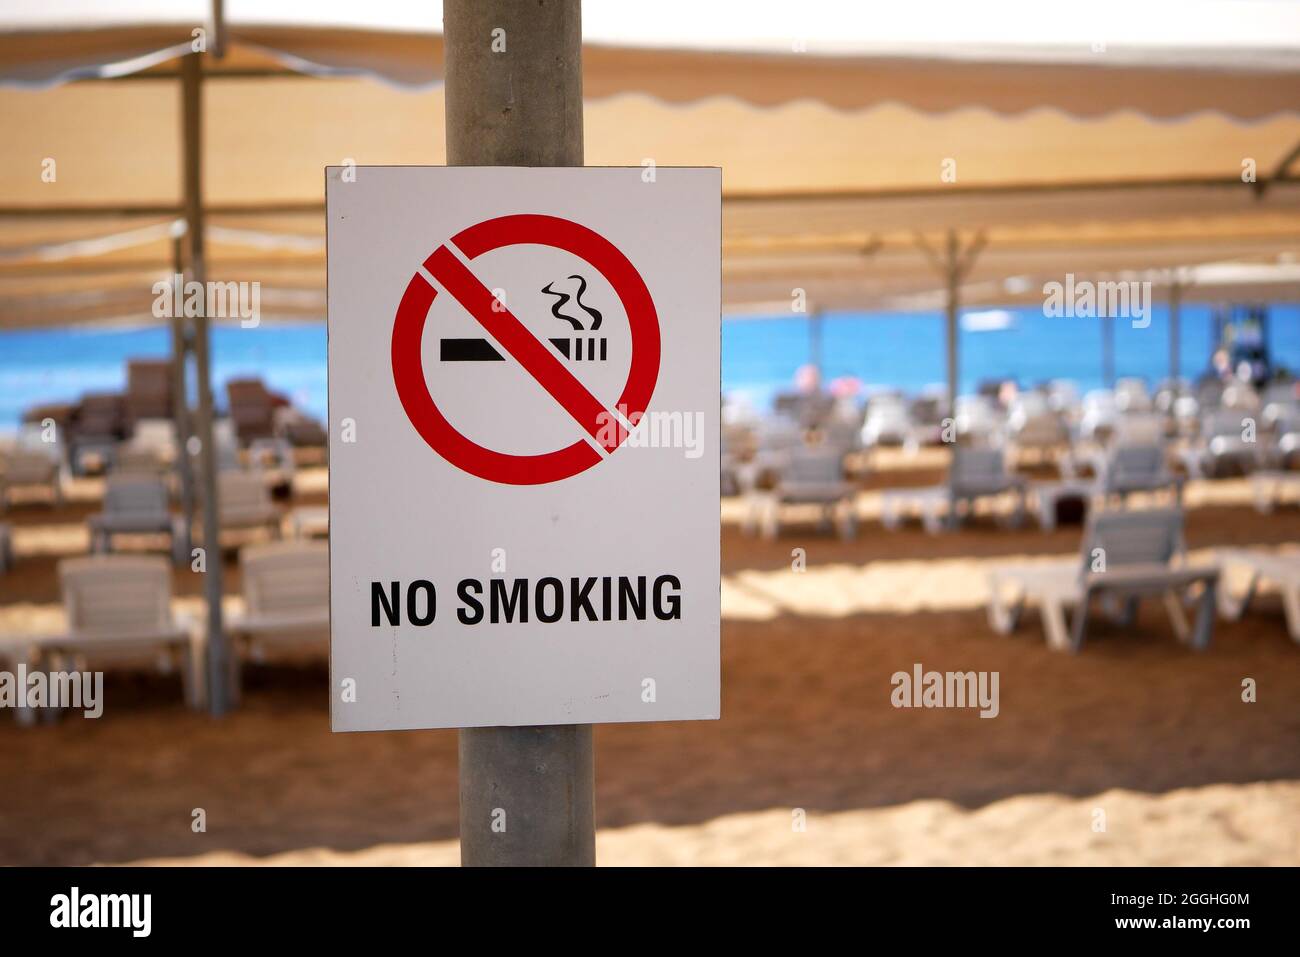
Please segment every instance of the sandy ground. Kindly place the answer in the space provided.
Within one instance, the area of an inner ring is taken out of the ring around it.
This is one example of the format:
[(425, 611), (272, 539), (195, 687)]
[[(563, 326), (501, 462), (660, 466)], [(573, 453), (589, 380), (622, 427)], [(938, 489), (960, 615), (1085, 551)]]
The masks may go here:
[[(1251, 866), (1300, 862), (1300, 786), (1291, 781), (1182, 789), (1156, 796), (1115, 789), (1083, 800), (1053, 795), (1026, 795), (999, 800), (971, 811), (944, 800), (919, 800), (895, 807), (821, 813), (780, 809), (727, 815), (693, 826), (672, 827), (651, 823), (598, 831), (597, 858), (604, 866), (945, 866), (1092, 865)], [(144, 865), (201, 864), (207, 866), (273, 865), (453, 866), (459, 863), (458, 842), (450, 840), (411, 844), (385, 844), (355, 852), (312, 847), (258, 858), (222, 850), (185, 858), (158, 858), (137, 862)]]
[[(857, 541), (846, 543), (797, 523), (776, 543), (741, 537), (733, 503), (724, 528), (723, 719), (718, 722), (601, 726), (597, 731), (598, 854), (607, 864), (1102, 863), (1300, 864), (1300, 648), (1287, 639), (1277, 605), (1269, 602), (1241, 623), (1220, 625), (1213, 648), (1198, 656), (1176, 643), (1157, 603), (1144, 609), (1132, 631), (1100, 623), (1082, 656), (1048, 653), (1033, 614), (1010, 639), (990, 632), (981, 609), (986, 568), (1000, 560), (1068, 556), (1078, 547), (1079, 528), (1009, 530), (983, 519), (958, 533), (932, 538), (914, 527), (888, 534), (870, 520), (870, 488), (860, 504), (867, 520)], [(456, 741), (454, 732), (331, 735), (327, 727), (325, 666), (319, 663), (251, 666), (240, 711), (218, 721), (184, 711), (174, 675), (109, 673), (103, 719), (68, 718), (24, 731), (0, 713), (0, 864), (126, 862), (443, 864), (457, 861)], [(56, 559), (74, 552), (95, 496), (90, 487), (58, 511), (31, 504), (10, 511), (21, 561), (0, 583), (0, 632), (58, 630)], [(1192, 548), (1297, 541), (1300, 524), (1294, 510), (1265, 518), (1246, 508), (1244, 484), (1225, 482), (1190, 490), (1188, 537)], [(920, 662), (926, 669), (999, 671), (1001, 713), (990, 721), (969, 710), (895, 709), (889, 676)], [(195, 606), (202, 580), (182, 569), (175, 582), (180, 607)], [(1244, 678), (1257, 682), (1258, 701), (1242, 702)], [(319, 502), (324, 489), (307, 484), (298, 501)], [(921, 485), (938, 478), (923, 469), (903, 481)], [(197, 807), (206, 813), (206, 832), (190, 829)], [(808, 570), (791, 569), (793, 550), (802, 549)], [(239, 583), (233, 557), (226, 565), (232, 589)]]

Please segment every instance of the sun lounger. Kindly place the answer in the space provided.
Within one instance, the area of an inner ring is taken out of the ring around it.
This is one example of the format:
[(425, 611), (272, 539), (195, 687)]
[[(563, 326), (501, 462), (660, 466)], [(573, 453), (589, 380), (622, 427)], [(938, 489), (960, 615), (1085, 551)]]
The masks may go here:
[(773, 539), (779, 534), (782, 508), (788, 505), (816, 505), (821, 507), (824, 518), (835, 522), (843, 539), (852, 538), (856, 527), (854, 504), (856, 487), (844, 478), (844, 454), (842, 449), (834, 447), (807, 448), (803, 447), (786, 452), (779, 462), (773, 461), (769, 467), (776, 480), (769, 489), (751, 483), (746, 489), (747, 515), (744, 527), (748, 531), (757, 526), (766, 538)]
[(1189, 474), (1195, 477), (1217, 477), (1234, 472), (1248, 473), (1258, 466), (1261, 460), (1261, 447), (1258, 435), (1250, 436), (1248, 429), (1248, 420), (1254, 421), (1256, 431), (1261, 427), (1254, 414), (1241, 409), (1224, 409), (1203, 418), (1200, 443), (1182, 453), (1184, 464)]
[(1018, 462), (1026, 452), (1035, 451), (1038, 463), (1045, 463), (1057, 452), (1069, 447), (1069, 431), (1061, 416), (1049, 410), (1029, 411), (1017, 409), (1012, 411), (1008, 421), (1007, 443)]
[[(0, 635), (0, 669), (16, 675), (22, 670), (29, 674), (38, 669), (40, 661), (40, 651), (37, 639), (31, 636), (19, 635)], [(27, 706), (26, 694), (19, 693), (12, 709), (16, 722), (22, 726), (30, 726), (36, 724), (36, 712)]]
[(274, 537), (279, 537), (282, 517), (281, 511), (273, 502), (262, 475), (258, 471), (226, 470), (218, 472), (218, 514), (221, 531), (229, 531), (264, 528), (268, 529)]
[(0, 512), (9, 504), (11, 492), (15, 489), (39, 488), (47, 492), (52, 503), (57, 505), (62, 503), (62, 491), (60, 477), (60, 465), (56, 456), (44, 450), (18, 447), (0, 455)]
[(1163, 414), (1146, 411), (1127, 413), (1119, 416), (1113, 421), (1109, 443), (1111, 447), (1163, 445), (1166, 435), (1166, 421)]
[(295, 470), (293, 447), (285, 438), (259, 438), (251, 441), (248, 448), (248, 459), (251, 469), (260, 473), (268, 489), (290, 491)]
[(1115, 406), (1122, 413), (1140, 413), (1149, 412), (1153, 406), (1152, 398), (1148, 391), (1145, 381), (1139, 378), (1127, 377), (1118, 380), (1115, 384), (1114, 394)]
[(123, 397), (123, 410), (128, 430), (136, 430), (141, 421), (164, 419), (173, 413), (172, 378), (173, 372), (170, 360), (134, 359), (127, 362), (127, 389)]
[(954, 423), (957, 435), (961, 441), (974, 445), (991, 445), (1000, 440), (1005, 431), (1005, 415), (995, 399), (987, 395), (967, 395), (958, 397), (954, 417)]
[(1300, 457), (1300, 407), (1288, 406), (1284, 408), (1274, 410), (1274, 414), (1269, 423), (1270, 429), (1270, 440), (1262, 456), (1263, 460), (1276, 470), (1284, 470), (1291, 466), (1294, 460)]
[(954, 446), (948, 484), (930, 487), (889, 490), (882, 495), (882, 523), (890, 530), (896, 529), (906, 514), (918, 514), (928, 532), (937, 533), (945, 527), (952, 528), (959, 522), (963, 504), (969, 512), (979, 499), (999, 498), (1010, 492), (1014, 498), (1014, 511), (1008, 522), (1015, 525), (1022, 521), (1025, 509), (1026, 484), (1022, 479), (1007, 472), (1003, 453), (1000, 449)]
[[(1085, 641), (1090, 606), (1095, 598), (1105, 598), (1121, 607), (1120, 623), (1131, 623), (1139, 598), (1161, 596), (1177, 636), (1198, 650), (1207, 647), (1212, 639), (1218, 568), (1183, 565), (1182, 514), (1177, 508), (1145, 511), (1117, 511), (1094, 514), (1085, 532), (1080, 558), (1068, 561), (998, 568), (991, 574), (988, 614), (991, 627), (1005, 635), (1015, 630), (1029, 598), (1038, 602), (1047, 643), (1052, 650), (1078, 652)], [(1196, 585), (1202, 588), (1195, 627), (1189, 627), (1181, 597)], [(1074, 614), (1067, 625), (1066, 614), (1072, 608)]]
[(111, 466), (118, 444), (125, 435), (126, 428), (122, 395), (115, 393), (90, 393), (83, 396), (77, 408), (70, 431), (68, 454), (69, 466), (74, 475), (85, 474), (87, 458), (94, 459), (99, 466), (105, 469)]
[(1103, 456), (1097, 466), (1097, 483), (1096, 494), (1106, 501), (1116, 497), (1123, 503), (1131, 493), (1169, 491), (1176, 505), (1181, 499), (1183, 480), (1167, 469), (1164, 447), (1158, 444), (1140, 445), (1121, 445), (1113, 448)]
[(1241, 595), (1232, 595), (1226, 586), (1219, 588), (1219, 611), (1226, 620), (1238, 621), (1247, 611), (1256, 594), (1259, 584), (1265, 582), (1273, 584), (1280, 592), (1289, 635), (1295, 642), (1300, 643), (1300, 553), (1277, 553), (1251, 549), (1220, 549), (1217, 556), (1225, 572), (1236, 566), (1246, 569), (1249, 575), (1247, 587)]
[(290, 536), (295, 539), (327, 538), (329, 530), (329, 510), (327, 506), (298, 506), (290, 509), (287, 519)]
[(1081, 514), (1086, 512), (1096, 491), (1095, 480), (1071, 479), (1056, 481), (1034, 482), (1027, 484), (1027, 496), (1032, 506), (1031, 510), (1043, 531), (1051, 532), (1057, 527), (1059, 510), (1063, 502), (1074, 501)]
[(328, 445), (328, 434), (320, 421), (290, 406), (276, 408), (273, 417), (273, 427), (276, 435), (287, 440), (295, 447), (322, 447)]
[(1100, 442), (1109, 436), (1120, 414), (1114, 393), (1109, 390), (1092, 390), (1083, 397), (1079, 427), (1080, 434), (1084, 439)]
[(115, 475), (107, 479), (103, 512), (88, 517), (92, 552), (110, 552), (112, 545), (112, 536), (116, 534), (166, 534), (171, 537), (173, 560), (181, 564), (189, 558), (190, 544), (185, 529), (184, 519), (171, 513), (167, 486), (162, 478), (140, 474)]
[(231, 632), (242, 639), (244, 649), (255, 660), (263, 660), (270, 649), (306, 645), (327, 653), (329, 638), (329, 587), (328, 546), (322, 542), (292, 541), (250, 546), (241, 550), (240, 558), (243, 593), (246, 605), (246, 613), (230, 623)]
[(101, 555), (63, 560), (58, 567), (68, 628), (65, 634), (38, 638), (41, 657), (52, 670), (65, 670), (73, 664), (81, 670), (98, 670), (107, 665), (151, 662), (167, 671), (180, 666), (185, 699), (190, 708), (201, 708), (204, 698), (204, 643), (201, 633), (189, 622), (177, 618), (171, 611), (171, 574), (166, 560), (152, 556)]
[(913, 450), (917, 444), (916, 428), (907, 404), (902, 397), (885, 394), (869, 399), (863, 425), (859, 435), (862, 447), (870, 449), (880, 446), (902, 446)]
[(163, 474), (180, 458), (175, 423), (168, 419), (143, 419), (135, 423), (133, 436), (118, 451), (115, 471), (146, 471)]
[(1296, 502), (1300, 502), (1300, 472), (1288, 472), (1269, 470), (1252, 473), (1250, 480), (1256, 510), (1262, 514), (1269, 514), (1279, 505), (1284, 504), (1287, 500), (1288, 493), (1295, 495)]

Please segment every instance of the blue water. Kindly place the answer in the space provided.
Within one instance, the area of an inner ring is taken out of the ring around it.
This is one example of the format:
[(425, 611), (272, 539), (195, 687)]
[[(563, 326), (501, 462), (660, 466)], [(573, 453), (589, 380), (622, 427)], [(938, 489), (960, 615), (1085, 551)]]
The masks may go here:
[[(960, 392), (973, 392), (981, 381), (1010, 378), (1026, 386), (1054, 378), (1072, 379), (1083, 391), (1103, 387), (1102, 324), (1098, 319), (1044, 317), (1041, 308), (1008, 309), (1014, 320), (1008, 328), (995, 331), (961, 331), (959, 339)], [(828, 314), (822, 322), (822, 380), (856, 376), (868, 390), (885, 387), (914, 392), (946, 381), (944, 320), (941, 314)], [(722, 334), (722, 374), (724, 391), (744, 394), (757, 408), (764, 408), (775, 390), (790, 386), (797, 369), (811, 361), (812, 343), (806, 318), (785, 316), (774, 320), (724, 320)], [(1163, 306), (1154, 306), (1149, 327), (1136, 330), (1127, 319), (1114, 319), (1116, 376), (1141, 376), (1153, 384), (1169, 375), (1169, 314)], [(1193, 379), (1207, 369), (1213, 332), (1210, 306), (1186, 306), (1181, 310), (1180, 374)], [(1269, 345), (1273, 364), (1300, 373), (1300, 304), (1279, 304), (1269, 308)]]
[[(0, 430), (12, 430), (20, 420), (22, 410), (36, 403), (74, 400), (84, 392), (125, 390), (127, 359), (164, 358), (170, 355), (170, 333), (164, 327), (84, 329), (0, 332)], [(224, 407), (226, 380), (251, 375), (261, 376), (273, 390), (286, 394), (297, 405), (323, 420), (326, 413), (326, 336), (324, 324), (273, 326), (265, 323), (253, 330), (239, 327), (213, 327), (211, 337), (213, 387), (219, 407)]]
[[(164, 357), (170, 352), (169, 333), (162, 327), (127, 329), (0, 332), (0, 431), (15, 428), (24, 407), (41, 402), (73, 400), (86, 391), (123, 390), (127, 358)], [(1039, 309), (1012, 310), (1015, 322), (1005, 330), (961, 333), (961, 389), (968, 392), (985, 379), (1014, 378), (1026, 385), (1052, 378), (1073, 378), (1083, 390), (1102, 386), (1101, 324), (1094, 319), (1044, 317)], [(913, 392), (945, 380), (943, 320), (939, 314), (845, 314), (827, 315), (823, 322), (823, 367), (825, 380), (852, 375), (870, 387), (894, 387)], [(323, 419), (326, 409), (326, 338), (324, 325), (263, 325), (255, 329), (219, 326), (212, 331), (213, 372), (219, 406), (225, 403), (224, 382), (231, 377), (257, 375), (309, 412)], [(809, 325), (801, 316), (761, 320), (724, 320), (722, 335), (723, 391), (742, 394), (762, 408), (773, 392), (790, 384), (798, 368), (811, 360)], [(1116, 375), (1144, 377), (1153, 382), (1165, 377), (1168, 367), (1168, 314), (1158, 306), (1147, 329), (1133, 329), (1128, 321), (1115, 320)], [(1274, 363), (1300, 372), (1300, 304), (1277, 305), (1270, 309), (1269, 344)], [(1210, 351), (1211, 327), (1209, 307), (1187, 306), (1182, 312), (1181, 371), (1193, 377), (1205, 369)]]

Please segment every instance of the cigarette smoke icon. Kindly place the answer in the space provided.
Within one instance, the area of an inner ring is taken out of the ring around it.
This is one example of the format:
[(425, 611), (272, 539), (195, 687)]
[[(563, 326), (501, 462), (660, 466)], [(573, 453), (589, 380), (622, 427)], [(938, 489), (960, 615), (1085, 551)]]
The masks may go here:
[[(577, 292), (573, 295), (554, 289), (554, 283), (548, 283), (540, 292), (556, 299), (551, 305), (551, 315), (569, 325), (579, 335), (564, 337), (552, 337), (548, 340), (557, 351), (570, 361), (605, 361), (607, 357), (607, 337), (589, 335), (599, 329), (602, 323), (601, 311), (581, 301), (589, 286), (584, 277), (575, 274), (567, 278), (578, 283)], [(482, 338), (442, 338), (440, 342), (440, 361), (503, 361), (503, 357), (490, 342)], [(588, 322), (585, 326), (581, 319), (562, 311), (571, 301), (587, 315)]]

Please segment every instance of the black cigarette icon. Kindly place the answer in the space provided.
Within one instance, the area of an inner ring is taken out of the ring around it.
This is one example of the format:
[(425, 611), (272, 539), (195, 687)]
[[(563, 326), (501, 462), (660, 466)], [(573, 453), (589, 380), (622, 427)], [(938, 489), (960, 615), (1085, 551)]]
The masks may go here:
[[(446, 362), (503, 361), (503, 357), (489, 341), (482, 338), (442, 338), (440, 342), (440, 360)], [(573, 337), (569, 338), (549, 338), (551, 345), (566, 358), (572, 361), (603, 361), (607, 359), (607, 339), (603, 337)]]
[(555, 348), (571, 361), (582, 361), (585, 349), (587, 361), (604, 361), (607, 357), (607, 339), (603, 337), (573, 337), (572, 339), (566, 338), (553, 338), (549, 340)]

